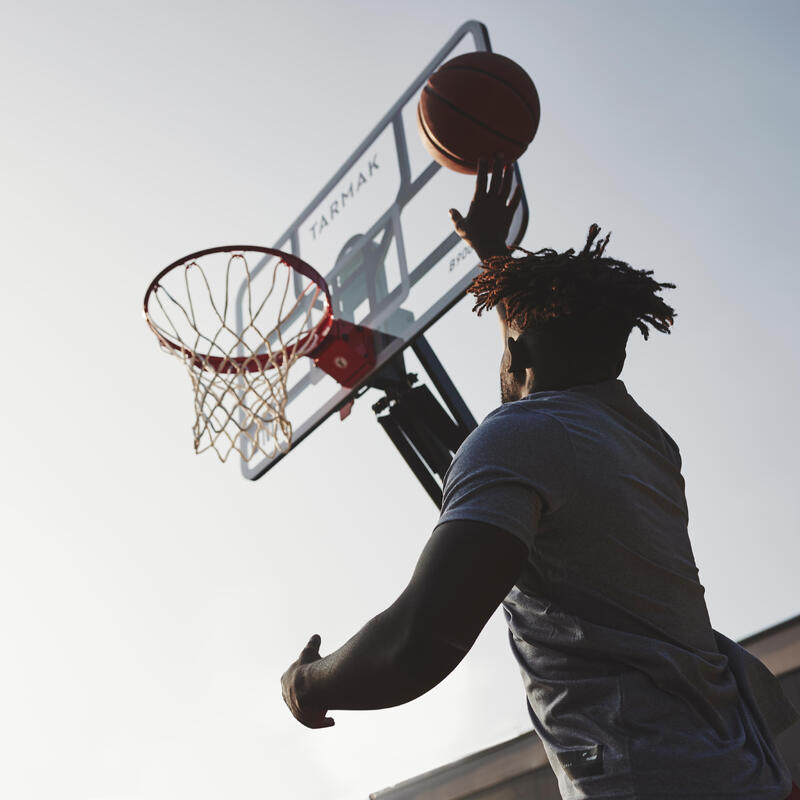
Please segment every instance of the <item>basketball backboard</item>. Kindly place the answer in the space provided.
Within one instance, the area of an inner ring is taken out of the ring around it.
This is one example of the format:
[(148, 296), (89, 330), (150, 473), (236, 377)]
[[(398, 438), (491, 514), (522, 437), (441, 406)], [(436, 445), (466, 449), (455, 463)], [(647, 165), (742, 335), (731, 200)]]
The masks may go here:
[[(466, 205), (471, 196), (475, 178), (443, 169), (430, 158), (418, 135), (416, 112), (420, 93), (428, 78), (441, 63), (465, 52), (491, 49), (487, 31), (482, 23), (471, 21), (461, 26), (340, 168), (272, 246), (300, 257), (324, 276), (330, 288), (334, 317), (367, 327), (377, 332), (375, 369), (352, 388), (345, 388), (307, 359), (301, 359), (289, 372), (287, 415), (292, 425), (292, 450), (319, 425), (365, 391), (372, 377), (460, 300), (479, 269), (479, 260), (454, 232), (447, 209)], [(257, 451), (241, 464), (245, 478), (259, 479), (286, 454), (280, 453), (270, 459)], [(512, 224), (508, 244), (519, 243), (527, 223), (527, 207), (524, 196)], [(248, 297), (244, 286), (236, 296), (241, 321)], [(254, 279), (267, 264), (266, 260), (251, 266)], [(302, 292), (299, 275), (295, 291)]]

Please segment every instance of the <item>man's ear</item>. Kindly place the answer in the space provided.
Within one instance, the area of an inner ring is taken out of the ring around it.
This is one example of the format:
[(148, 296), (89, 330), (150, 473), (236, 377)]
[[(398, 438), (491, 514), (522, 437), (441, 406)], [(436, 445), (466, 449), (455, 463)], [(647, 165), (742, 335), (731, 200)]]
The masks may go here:
[(532, 366), (529, 352), (521, 336), (516, 340), (508, 336), (507, 345), (510, 355), (510, 363), (507, 371), (511, 373), (522, 372), (527, 368)]

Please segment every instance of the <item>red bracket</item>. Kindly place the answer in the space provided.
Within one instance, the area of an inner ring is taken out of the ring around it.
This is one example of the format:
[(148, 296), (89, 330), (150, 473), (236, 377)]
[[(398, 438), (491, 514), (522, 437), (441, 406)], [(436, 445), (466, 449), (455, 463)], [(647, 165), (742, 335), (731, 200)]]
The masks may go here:
[(346, 388), (353, 388), (374, 369), (376, 362), (374, 331), (367, 327), (358, 325), (342, 320), (334, 320), (331, 331), (314, 355), (315, 364)]

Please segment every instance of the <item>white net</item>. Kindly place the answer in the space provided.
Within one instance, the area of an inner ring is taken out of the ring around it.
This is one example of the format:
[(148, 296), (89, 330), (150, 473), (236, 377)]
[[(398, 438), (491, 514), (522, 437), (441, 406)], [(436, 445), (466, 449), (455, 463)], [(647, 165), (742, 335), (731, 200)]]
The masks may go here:
[(313, 351), (323, 337), (330, 312), (323, 289), (273, 255), (254, 250), (237, 249), (210, 252), (190, 258), (160, 277), (147, 296), (146, 317), (165, 351), (182, 360), (190, 376), (194, 392), (194, 447), (197, 454), (213, 448), (222, 462), (235, 450), (246, 462), (259, 453), (270, 459), (292, 447), (292, 426), (286, 416), (288, 372), (297, 360)]

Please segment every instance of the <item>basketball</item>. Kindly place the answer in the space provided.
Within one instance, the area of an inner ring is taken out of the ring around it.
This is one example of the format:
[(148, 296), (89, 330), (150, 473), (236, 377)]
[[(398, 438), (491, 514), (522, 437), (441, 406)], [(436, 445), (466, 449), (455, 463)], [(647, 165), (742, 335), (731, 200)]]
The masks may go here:
[(525, 151), (536, 134), (540, 117), (539, 97), (532, 79), (515, 61), (496, 53), (482, 51), (464, 54), (444, 63), (431, 75), (423, 89), (417, 110), (418, 127), (424, 145), (435, 161), (443, 166), (461, 173), (476, 174), (478, 159), (502, 153), (507, 161), (516, 161)]

